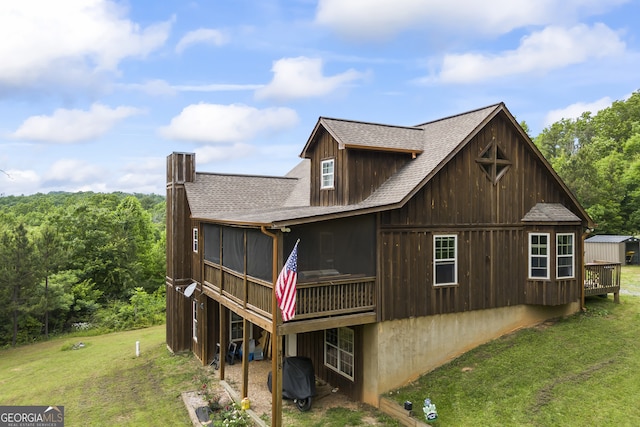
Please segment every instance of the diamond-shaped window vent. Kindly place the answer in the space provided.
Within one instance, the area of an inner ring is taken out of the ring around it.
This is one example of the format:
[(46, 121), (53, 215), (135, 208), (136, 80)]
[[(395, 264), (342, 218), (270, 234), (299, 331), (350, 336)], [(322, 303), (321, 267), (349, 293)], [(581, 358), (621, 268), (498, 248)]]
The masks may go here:
[(495, 185), (510, 167), (511, 163), (504, 154), (501, 148), (497, 144), (494, 139), (482, 152), (476, 160), (490, 181)]

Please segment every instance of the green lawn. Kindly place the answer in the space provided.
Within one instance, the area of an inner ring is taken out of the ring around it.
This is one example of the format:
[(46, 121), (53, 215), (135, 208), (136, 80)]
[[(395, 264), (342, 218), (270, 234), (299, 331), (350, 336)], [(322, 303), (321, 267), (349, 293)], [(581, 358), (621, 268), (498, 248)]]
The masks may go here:
[[(638, 331), (640, 324), (640, 296), (622, 295), (619, 305), (615, 304), (611, 295), (606, 299), (596, 297), (586, 299), (587, 311), (559, 321), (553, 324), (525, 330), (503, 337), (469, 352), (448, 364), (424, 376), (409, 386), (390, 394), (397, 402), (412, 401), (416, 410), (421, 411), (423, 400), (428, 397), (436, 404), (439, 417), (434, 426), (486, 426), (490, 425), (531, 426), (582, 426), (591, 425), (640, 426), (640, 341)], [(640, 267), (625, 267), (622, 276), (622, 289), (640, 291)]]
[[(200, 366), (191, 356), (173, 356), (167, 350), (165, 342), (165, 325), (144, 329), (98, 336), (62, 338), (0, 352), (0, 401), (4, 405), (56, 405), (65, 407), (65, 423), (70, 426), (82, 425), (101, 426), (126, 425), (162, 425), (183, 426), (191, 425), (180, 396), (181, 392), (195, 388), (194, 376), (199, 372)], [(135, 355), (135, 342), (140, 341), (141, 351), (140, 358)], [(72, 345), (83, 341), (86, 347), (76, 350), (70, 349)]]

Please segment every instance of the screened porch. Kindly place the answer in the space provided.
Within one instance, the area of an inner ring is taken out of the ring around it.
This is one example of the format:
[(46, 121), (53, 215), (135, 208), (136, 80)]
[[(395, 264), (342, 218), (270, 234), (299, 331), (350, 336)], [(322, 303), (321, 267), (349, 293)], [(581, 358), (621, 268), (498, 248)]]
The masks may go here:
[[(298, 273), (296, 307), (296, 314), (292, 322), (340, 316), (368, 314), (371, 322), (375, 317), (376, 308), (375, 245), (375, 223), (372, 215), (293, 227), (282, 235), (283, 259), (288, 256), (298, 238)], [(204, 239), (203, 283), (205, 293), (217, 300), (231, 304), (268, 322), (272, 321), (273, 271), (273, 239), (258, 229), (223, 226), (214, 224), (203, 224), (202, 231)]]

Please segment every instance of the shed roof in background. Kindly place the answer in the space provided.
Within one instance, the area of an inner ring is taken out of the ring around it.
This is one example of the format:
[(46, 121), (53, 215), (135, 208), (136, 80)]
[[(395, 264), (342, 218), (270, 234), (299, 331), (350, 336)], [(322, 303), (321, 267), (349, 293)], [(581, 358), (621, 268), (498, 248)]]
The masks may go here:
[(620, 243), (628, 241), (638, 241), (638, 239), (633, 236), (613, 235), (596, 235), (585, 239), (585, 243)]

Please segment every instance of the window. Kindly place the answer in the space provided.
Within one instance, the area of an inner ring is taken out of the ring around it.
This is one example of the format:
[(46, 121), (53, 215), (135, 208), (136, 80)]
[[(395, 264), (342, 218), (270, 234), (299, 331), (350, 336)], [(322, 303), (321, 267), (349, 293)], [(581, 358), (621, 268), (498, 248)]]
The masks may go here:
[(324, 189), (334, 188), (334, 159), (330, 159), (328, 160), (323, 160), (321, 163), (321, 188)]
[(196, 300), (194, 299), (192, 303), (192, 321), (193, 339), (196, 343), (198, 340), (198, 323), (197, 312), (198, 304)]
[(230, 323), (230, 342), (238, 341), (242, 341), (243, 337), (243, 318), (234, 312), (230, 312), (231, 316)]
[(561, 233), (556, 236), (557, 242), (556, 246), (557, 260), (557, 278), (574, 278), (574, 234), (570, 233)]
[(434, 235), (434, 285), (457, 284), (457, 235)]
[(198, 228), (193, 227), (193, 252), (198, 252)]
[[(229, 323), (230, 327), (230, 332), (229, 334), (230, 338), (230, 342), (237, 342), (243, 340), (244, 328), (244, 319), (239, 315), (231, 311), (230, 312), (230, 319)], [(253, 339), (253, 328), (249, 326), (249, 339)], [(251, 323), (248, 324), (251, 325)]]
[(354, 371), (354, 330), (346, 326), (341, 328), (334, 328), (325, 330), (325, 365), (352, 380)]
[(549, 271), (548, 267), (549, 263), (549, 252), (548, 248), (549, 242), (549, 233), (529, 233), (529, 278), (538, 279), (549, 279)]

